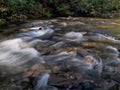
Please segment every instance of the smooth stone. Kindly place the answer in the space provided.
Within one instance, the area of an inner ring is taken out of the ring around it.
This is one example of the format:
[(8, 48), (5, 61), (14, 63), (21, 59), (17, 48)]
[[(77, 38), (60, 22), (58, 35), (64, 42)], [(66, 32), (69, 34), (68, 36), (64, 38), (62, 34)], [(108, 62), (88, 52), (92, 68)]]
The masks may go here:
[(27, 28), (20, 29), (20, 31), (24, 32), (33, 31), (42, 30), (44, 28), (41, 26), (37, 27)]
[(80, 41), (83, 37), (82, 33), (78, 32), (74, 32), (72, 31), (67, 33), (63, 36), (66, 38), (71, 39), (80, 39)]
[(73, 42), (74, 43), (81, 43), (83, 40), (83, 34), (79, 32), (74, 32), (72, 31), (67, 33), (63, 36), (64, 38), (63, 39), (64, 41), (69, 43)]
[(54, 32), (54, 30), (49, 28), (48, 28), (44, 30), (30, 31), (23, 33), (21, 33), (17, 36), (24, 37), (29, 37), (41, 39), (48, 39), (53, 36)]
[(43, 30), (43, 29), (42, 25), (41, 27), (37, 27), (29, 28), (31, 30)]

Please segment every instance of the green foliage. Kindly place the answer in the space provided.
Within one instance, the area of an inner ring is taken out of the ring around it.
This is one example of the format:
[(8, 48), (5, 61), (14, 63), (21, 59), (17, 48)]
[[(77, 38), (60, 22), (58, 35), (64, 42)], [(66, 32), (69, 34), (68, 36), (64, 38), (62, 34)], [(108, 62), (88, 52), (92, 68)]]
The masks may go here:
[(7, 2), (8, 7), (11, 11), (16, 10), (20, 11), (21, 10), (22, 10), (27, 3), (27, 1), (25, 0), (8, 0), (8, 4)]
[(55, 16), (84, 16), (103, 17), (111, 17), (112, 14), (113, 16), (113, 12), (119, 12), (120, 10), (120, 0), (0, 0), (0, 18), (2, 18), (6, 20), (11, 22), (22, 21), (26, 19), (26, 18), (31, 19), (38, 19), (43, 17), (47, 17), (49, 18)]
[(9, 13), (8, 8), (4, 7), (0, 7), (0, 18), (7, 18), (4, 16), (8, 16), (8, 11)]
[(49, 0), (49, 4), (50, 3), (58, 4), (59, 0)]
[[(42, 4), (38, 3), (33, 0), (30, 1), (26, 0), (8, 0), (7, 6), (10, 12), (24, 13), (26, 14), (26, 12), (29, 13), (34, 14), (35, 12), (36, 11), (40, 11), (38, 12), (42, 11)], [(32, 11), (33, 11), (33, 12), (32, 13)]]
[(13, 13), (9, 20), (12, 22), (24, 22), (27, 18), (27, 16), (20, 14), (15, 13), (14, 15)]
[[(76, 10), (76, 11), (80, 13), (85, 12), (83, 13), (93, 14), (93, 17), (95, 13), (95, 15), (98, 14), (99, 15), (104, 13), (109, 12), (113, 10), (119, 10), (120, 8), (120, 0), (98, 0), (100, 1), (96, 0), (73, 0), (73, 6)], [(93, 12), (94, 10), (94, 14)]]
[(0, 27), (7, 24), (7, 21), (4, 19), (0, 19)]
[(57, 8), (58, 12), (60, 12), (60, 15), (67, 16), (73, 15), (72, 14), (72, 12), (70, 10), (70, 5), (69, 4), (65, 4), (64, 3), (60, 4)]

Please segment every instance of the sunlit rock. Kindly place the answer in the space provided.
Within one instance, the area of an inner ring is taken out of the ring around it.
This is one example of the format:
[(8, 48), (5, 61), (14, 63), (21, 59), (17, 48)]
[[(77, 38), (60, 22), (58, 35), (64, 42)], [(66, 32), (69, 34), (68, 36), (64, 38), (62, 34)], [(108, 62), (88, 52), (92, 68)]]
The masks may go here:
[(28, 28), (31, 30), (42, 30), (44, 28), (41, 26), (39, 27)]
[(20, 29), (20, 31), (24, 32), (33, 31), (42, 30), (44, 28), (41, 26), (37, 27), (27, 28)]

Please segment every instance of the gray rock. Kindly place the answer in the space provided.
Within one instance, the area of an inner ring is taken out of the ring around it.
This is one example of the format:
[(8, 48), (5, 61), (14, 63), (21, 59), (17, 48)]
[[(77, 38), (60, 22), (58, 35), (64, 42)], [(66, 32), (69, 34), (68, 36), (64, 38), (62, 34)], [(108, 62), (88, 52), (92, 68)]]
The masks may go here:
[(44, 30), (45, 29), (41, 30), (37, 29), (39, 30), (30, 31), (23, 33), (21, 33), (17, 36), (24, 37), (29, 37), (41, 39), (48, 39), (53, 36), (54, 32), (54, 30), (49, 28), (48, 28)]

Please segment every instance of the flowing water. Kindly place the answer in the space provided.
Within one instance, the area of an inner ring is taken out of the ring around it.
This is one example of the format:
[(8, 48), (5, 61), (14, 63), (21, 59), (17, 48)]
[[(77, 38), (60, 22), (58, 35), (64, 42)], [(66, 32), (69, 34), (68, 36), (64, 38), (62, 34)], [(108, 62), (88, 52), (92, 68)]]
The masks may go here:
[(0, 90), (119, 90), (120, 84), (120, 51), (120, 19), (109, 19), (87, 18), (57, 18), (59, 19), (43, 20), (29, 21), (29, 22), (13, 28), (1, 29), (0, 38), (1, 38), (0, 47)]
[(35, 85), (35, 90), (39, 90), (43, 88), (47, 87), (48, 83), (48, 78), (49, 80), (50, 75), (46, 73), (46, 74), (43, 75), (38, 78), (38, 81), (36, 87)]

